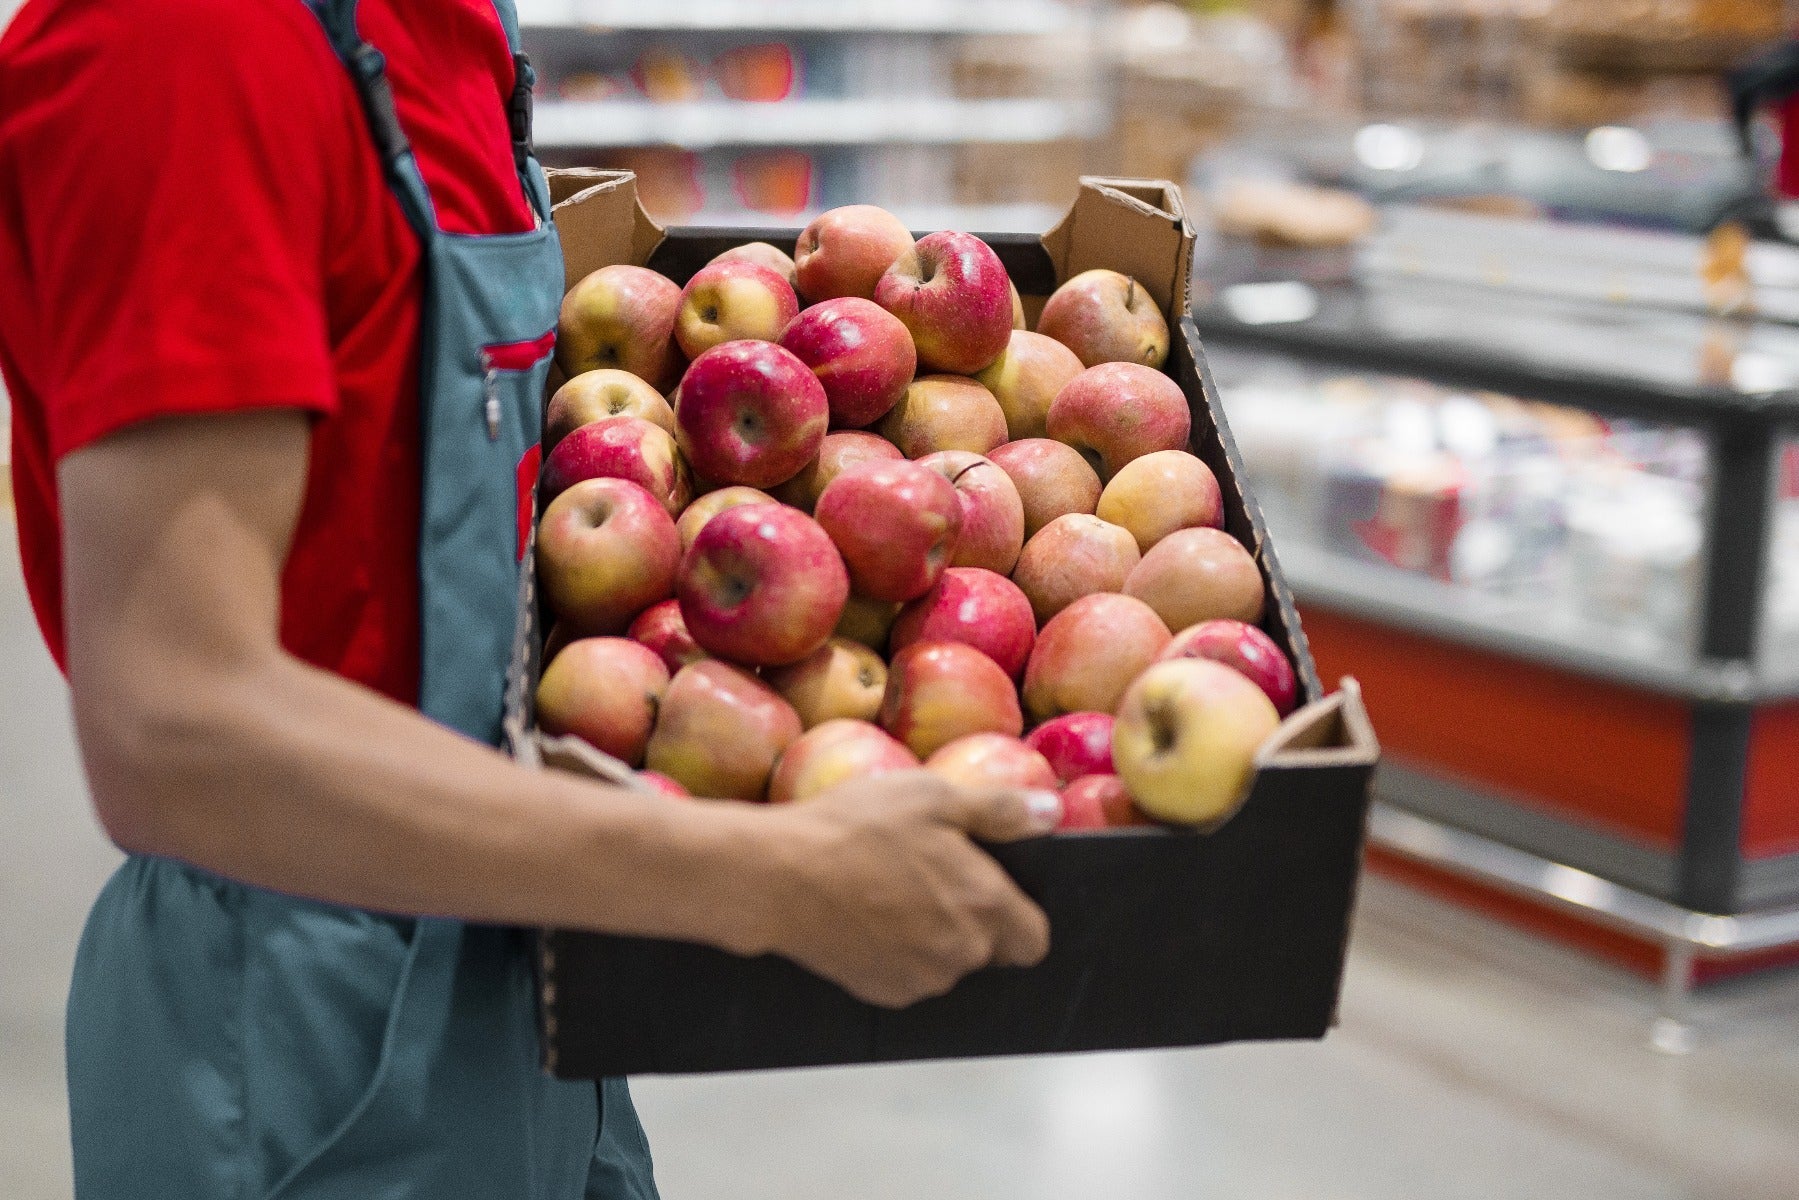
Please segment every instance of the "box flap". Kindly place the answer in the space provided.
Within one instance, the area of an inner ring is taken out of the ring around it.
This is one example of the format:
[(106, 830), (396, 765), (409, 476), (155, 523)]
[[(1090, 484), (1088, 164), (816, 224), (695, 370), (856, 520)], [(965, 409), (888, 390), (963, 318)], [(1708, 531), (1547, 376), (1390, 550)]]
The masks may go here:
[(546, 171), (553, 204), (552, 214), (561, 239), (565, 265), (565, 290), (593, 271), (614, 264), (644, 265), (663, 238), (664, 230), (645, 212), (637, 198), (634, 172), (585, 168), (573, 168)]
[(1188, 309), (1194, 234), (1187, 221), (1179, 187), (1170, 181), (1082, 176), (1079, 194), (1064, 219), (1042, 236), (1042, 242), (1056, 268), (1058, 284), (1085, 270), (1104, 267), (1130, 275), (1149, 290), (1173, 325)]
[(1363, 704), (1359, 683), (1348, 676), (1341, 681), (1340, 690), (1289, 715), (1259, 750), (1256, 759), (1257, 769), (1320, 766), (1373, 766), (1380, 757), (1379, 745)]

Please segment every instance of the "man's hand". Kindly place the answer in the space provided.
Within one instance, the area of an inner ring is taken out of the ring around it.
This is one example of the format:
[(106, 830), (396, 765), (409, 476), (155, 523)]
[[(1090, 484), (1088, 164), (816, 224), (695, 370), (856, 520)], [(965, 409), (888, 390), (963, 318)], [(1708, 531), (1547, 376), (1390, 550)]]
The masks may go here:
[(1050, 946), (1047, 918), (970, 838), (1003, 842), (1048, 832), (1056, 823), (1060, 808), (1054, 793), (968, 792), (919, 770), (849, 783), (822, 797), (770, 812), (790, 850), (772, 948), (872, 1003), (894, 1008), (946, 992), (967, 973), (988, 966), (1031, 966), (1041, 961)]

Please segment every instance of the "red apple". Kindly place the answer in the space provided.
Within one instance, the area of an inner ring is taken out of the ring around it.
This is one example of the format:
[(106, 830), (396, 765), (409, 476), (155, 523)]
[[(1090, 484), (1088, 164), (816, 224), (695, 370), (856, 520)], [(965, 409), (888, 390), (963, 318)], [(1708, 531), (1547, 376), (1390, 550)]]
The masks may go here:
[(821, 444), (817, 457), (797, 474), (774, 491), (777, 499), (809, 513), (813, 511), (825, 487), (842, 472), (860, 463), (879, 461), (903, 461), (905, 456), (894, 445), (878, 435), (859, 431), (840, 431), (827, 434)]
[(655, 791), (672, 798), (691, 798), (691, 793), (675, 780), (659, 772), (645, 770), (638, 772), (638, 779), (647, 784)]
[(800, 293), (814, 303), (842, 297), (872, 298), (878, 280), (897, 259), (913, 247), (913, 235), (897, 217), (873, 205), (850, 205), (826, 211), (806, 226), (797, 240), (794, 256)]
[(990, 657), (973, 647), (957, 643), (916, 643), (894, 655), (889, 668), (889, 677), (880, 715), (882, 727), (922, 758), (960, 737), (983, 732), (1003, 733), (1016, 738), (1022, 731), (1023, 719), (1013, 681)]
[(675, 338), (689, 359), (724, 343), (743, 339), (773, 342), (798, 312), (798, 301), (791, 284), (770, 268), (741, 259), (710, 263), (695, 274), (683, 290), (675, 327)]
[(1010, 440), (1046, 437), (1048, 409), (1060, 390), (1083, 370), (1083, 365), (1073, 352), (1054, 339), (1020, 329), (1012, 332), (1006, 351), (975, 376), (995, 397), (1004, 413)]
[(978, 733), (963, 737), (936, 750), (924, 763), (924, 769), (938, 775), (959, 787), (975, 790), (1000, 789), (1054, 790), (1057, 786), (1055, 775), (1042, 755), (1017, 738), (995, 733)]
[(1222, 529), (1190, 528), (1171, 533), (1155, 544), (1131, 571), (1122, 590), (1148, 603), (1172, 629), (1183, 629), (1207, 620), (1228, 618), (1252, 624), (1260, 622), (1265, 606), (1265, 583), (1254, 559), (1236, 539)]
[(913, 381), (900, 400), (881, 422), (879, 432), (911, 459), (942, 451), (955, 450), (986, 454), (1006, 441), (1006, 421), (997, 401), (978, 383), (966, 377), (949, 375), (924, 375)]
[(1258, 628), (1238, 620), (1219, 619), (1201, 622), (1178, 633), (1161, 655), (1161, 660), (1190, 657), (1208, 659), (1232, 667), (1260, 686), (1282, 717), (1292, 712), (1297, 705), (1297, 681), (1293, 667), (1285, 654), (1269, 635)]
[(1039, 624), (1047, 622), (1079, 598), (1093, 594), (1124, 591), (1125, 584), (1140, 557), (1134, 538), (1124, 529), (1085, 514), (1070, 514), (1054, 519), (1026, 543), (1011, 577), (1029, 599)]
[(828, 406), (822, 386), (809, 369), (789, 352), (769, 342), (743, 341), (721, 345), (695, 358), (682, 381), (676, 416), (678, 440), (694, 471), (707, 482), (770, 488), (795, 476), (817, 455), (828, 427)]
[(1081, 272), (1060, 286), (1048, 299), (1038, 321), (1038, 331), (1070, 347), (1088, 367), (1109, 362), (1129, 362), (1159, 369), (1167, 358), (1170, 341), (1169, 324), (1153, 298), (1138, 282), (1116, 271), (1097, 269)]
[(693, 639), (681, 615), (678, 600), (671, 598), (655, 604), (644, 610), (629, 626), (627, 636), (657, 654), (671, 674), (687, 664), (709, 657)]
[(791, 665), (767, 670), (762, 677), (793, 706), (807, 729), (835, 719), (873, 720), (879, 713), (888, 675), (885, 663), (875, 651), (854, 641), (833, 637), (811, 655)]
[(1074, 447), (1108, 480), (1133, 459), (1158, 451), (1187, 449), (1191, 431), (1191, 415), (1185, 395), (1173, 379), (1152, 368), (1132, 363), (1107, 363), (1087, 369), (1064, 387), (1051, 405), (1046, 421), (1049, 437)]
[(1153, 818), (1210, 830), (1222, 825), (1241, 807), (1253, 783), (1257, 751), (1277, 729), (1281, 720), (1261, 688), (1231, 668), (1205, 659), (1184, 658), (1154, 664), (1133, 683), (1120, 705), (1114, 736), (1114, 762), (1138, 807)]
[(968, 451), (943, 451), (923, 456), (917, 462), (944, 475), (956, 489), (962, 509), (961, 529), (951, 560), (951, 566), (982, 568), (1003, 575), (1011, 573), (1021, 551), (1024, 534), (1024, 508), (1010, 477), (989, 459)]
[(665, 774), (697, 797), (761, 801), (777, 758), (803, 732), (798, 716), (780, 696), (746, 671), (717, 660), (703, 660), (682, 668), (671, 680), (644, 758), (650, 769)]
[(879, 600), (852, 594), (846, 603), (834, 635), (865, 645), (879, 653), (884, 653), (888, 647), (890, 632), (902, 607), (899, 602)]
[(820, 303), (800, 313), (781, 333), (779, 342), (815, 372), (827, 394), (832, 428), (858, 428), (872, 424), (890, 411), (903, 395), (916, 370), (916, 356), (909, 332), (899, 320), (866, 298), (844, 297)]
[(1080, 812), (1082, 824), (1078, 828), (1112, 828), (1138, 826), (1152, 823), (1135, 805), (1122, 778), (1114, 774), (1095, 774), (1070, 781), (1062, 792), (1065, 813), (1071, 811)]
[(701, 530), (713, 517), (726, 510), (747, 505), (777, 503), (774, 497), (758, 489), (734, 484), (708, 493), (693, 499), (677, 519), (677, 531), (680, 536), (684, 553)]
[(619, 478), (635, 483), (656, 497), (671, 517), (679, 515), (692, 496), (691, 476), (673, 439), (665, 431), (641, 417), (612, 417), (578, 427), (562, 439), (544, 462), (541, 478), (545, 495), (553, 498), (578, 481), (595, 478)]
[(826, 643), (842, 612), (850, 587), (842, 561), (823, 528), (804, 514), (783, 505), (744, 505), (721, 512), (705, 524), (681, 559), (676, 590), (682, 614), (695, 641), (706, 651), (740, 664), (774, 666), (800, 661)]
[(998, 257), (986, 243), (969, 233), (943, 231), (927, 235), (895, 260), (875, 285), (873, 300), (900, 319), (911, 332), (921, 369), (968, 376), (989, 366), (1006, 347), (1013, 327), (1010, 282)]
[(1128, 596), (1106, 593), (1079, 599), (1041, 629), (1023, 680), (1024, 705), (1034, 720), (1045, 721), (1066, 713), (1083, 712), (1114, 713), (1129, 684), (1153, 662), (1170, 641), (1169, 630), (1148, 606)]
[[(1099, 793), (1088, 785), (1079, 788), (1069, 787), (1062, 792), (1062, 817), (1056, 829), (1060, 832), (1092, 831), (1106, 828), (1108, 824), (1106, 811)], [(1089, 777), (1117, 779), (1115, 777)]]
[(1114, 718), (1107, 712), (1070, 712), (1045, 722), (1033, 730), (1025, 740), (1049, 761), (1061, 786), (1083, 776), (1113, 774), (1111, 746)]
[(572, 378), (592, 369), (612, 368), (630, 372), (661, 392), (676, 384), (684, 361), (672, 335), (682, 299), (681, 289), (665, 276), (637, 266), (611, 265), (587, 275), (568, 291), (561, 304), (555, 357), (564, 374)]
[(638, 613), (672, 593), (680, 556), (679, 538), (665, 508), (643, 488), (624, 480), (604, 478), (581, 481), (562, 493), (546, 509), (537, 535), (537, 560), (540, 586), (552, 610), (573, 634), (614, 634), (624, 630)]
[(1126, 464), (1106, 485), (1096, 510), (1098, 517), (1130, 530), (1144, 554), (1157, 542), (1175, 530), (1192, 527), (1223, 527), (1223, 507), (1220, 487), (1210, 467), (1186, 450), (1166, 450), (1149, 453)]
[(841, 553), (856, 593), (878, 599), (904, 601), (922, 594), (934, 585), (948, 564), (961, 526), (961, 508), (955, 487), (939, 473), (916, 463), (896, 461), (860, 463), (839, 475), (825, 488), (816, 505), (816, 518)]
[(552, 735), (572, 734), (632, 767), (640, 766), (659, 706), (671, 680), (668, 668), (654, 652), (634, 641), (611, 637), (582, 639), (571, 642), (543, 672), (535, 694), (539, 726)]
[(894, 653), (920, 642), (955, 642), (970, 645), (987, 655), (1015, 680), (1023, 672), (1036, 638), (1036, 625), (1029, 601), (1010, 579), (980, 568), (949, 568), (934, 588), (905, 606), (893, 626), (889, 645)]
[(861, 720), (842, 719), (824, 722), (803, 734), (782, 753), (769, 784), (768, 799), (772, 804), (808, 800), (850, 782), (918, 768), (918, 759), (911, 751), (876, 726)]
[(1025, 536), (1027, 540), (1056, 518), (1068, 514), (1093, 515), (1102, 493), (1102, 484), (1096, 472), (1076, 450), (1059, 442), (1043, 438), (1031, 438), (1005, 444), (990, 452), (988, 457), (1011, 478), (1019, 494), (1025, 517)]
[(714, 257), (707, 265), (731, 261), (747, 261), (765, 267), (781, 277), (792, 287), (797, 288), (797, 272), (795, 262), (786, 252), (767, 242), (751, 242), (727, 250)]
[(574, 429), (606, 418), (626, 416), (643, 418), (672, 435), (674, 428), (672, 408), (662, 394), (641, 379), (622, 370), (604, 369), (584, 372), (568, 380), (551, 397), (547, 407), (543, 448), (549, 452)]

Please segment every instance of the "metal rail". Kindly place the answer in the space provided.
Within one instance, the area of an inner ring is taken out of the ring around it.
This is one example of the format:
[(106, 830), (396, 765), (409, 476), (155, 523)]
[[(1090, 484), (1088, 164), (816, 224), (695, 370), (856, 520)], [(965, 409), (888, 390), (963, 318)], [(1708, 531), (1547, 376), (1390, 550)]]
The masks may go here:
[(1697, 961), (1799, 946), (1799, 904), (1727, 916), (1697, 912), (1636, 891), (1583, 871), (1376, 801), (1370, 813), (1369, 841), (1384, 851), (1548, 905), (1643, 939), (1661, 942), (1665, 950), (1659, 1014), (1651, 1030), (1651, 1044), (1663, 1053), (1684, 1054), (1693, 1047), (1689, 1005)]

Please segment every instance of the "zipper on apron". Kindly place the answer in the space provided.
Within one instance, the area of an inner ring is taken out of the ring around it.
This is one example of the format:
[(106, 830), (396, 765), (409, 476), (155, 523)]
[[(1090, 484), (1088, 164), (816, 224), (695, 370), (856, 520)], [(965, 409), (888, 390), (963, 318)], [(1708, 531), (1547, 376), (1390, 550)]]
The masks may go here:
[(525, 341), (489, 345), (482, 347), (480, 354), (484, 375), (484, 418), (489, 439), (497, 442), (500, 434), (503, 412), (499, 389), (499, 380), (502, 373), (529, 371), (553, 351), (555, 340), (555, 331), (549, 331), (537, 338)]

